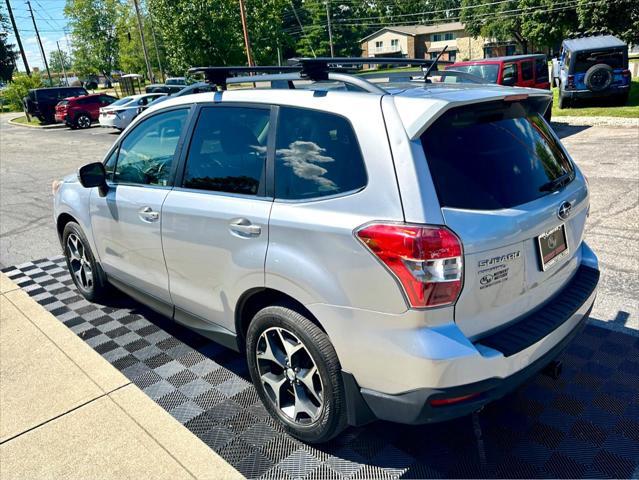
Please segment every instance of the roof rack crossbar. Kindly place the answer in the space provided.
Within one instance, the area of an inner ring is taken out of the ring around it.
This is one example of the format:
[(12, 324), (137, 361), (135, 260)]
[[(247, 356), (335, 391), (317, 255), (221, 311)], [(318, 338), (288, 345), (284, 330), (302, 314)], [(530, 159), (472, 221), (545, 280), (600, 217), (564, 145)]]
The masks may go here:
[(206, 81), (226, 89), (227, 79), (240, 75), (247, 75), (251, 73), (272, 74), (290, 72), (295, 72), (301, 69), (289, 66), (255, 66), (251, 67), (243, 66), (212, 66), (210, 67), (193, 67), (188, 70), (189, 74), (203, 73)]
[[(327, 57), (309, 58), (303, 57), (289, 59), (287, 66), (231, 66), (195, 67), (188, 70), (190, 74), (200, 73), (204, 74), (206, 81), (215, 85), (224, 90), (228, 83), (237, 83), (267, 81), (272, 80), (265, 78), (275, 75), (293, 75), (289, 78), (280, 77), (274, 80), (289, 80), (306, 79), (316, 81), (336, 80), (365, 91), (373, 93), (384, 93), (383, 89), (362, 78), (346, 74), (346, 72), (352, 71), (354, 67), (364, 65), (393, 65), (418, 66), (427, 71), (436, 70), (438, 60), (426, 59), (383, 57)], [(453, 63), (439, 61), (440, 65)], [(262, 74), (253, 76), (247, 77), (252, 74)], [(236, 79), (241, 76), (241, 82)]]

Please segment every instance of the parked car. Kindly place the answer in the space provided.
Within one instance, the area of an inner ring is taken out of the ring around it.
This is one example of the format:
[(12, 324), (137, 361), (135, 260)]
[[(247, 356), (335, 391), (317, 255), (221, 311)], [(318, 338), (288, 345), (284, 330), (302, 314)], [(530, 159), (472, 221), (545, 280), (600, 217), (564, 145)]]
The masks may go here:
[(628, 45), (614, 36), (606, 35), (600, 36), (577, 38), (563, 41), (558, 59), (553, 60), (553, 82), (559, 89), (559, 108), (567, 107), (576, 100), (587, 98), (606, 98), (611, 99), (622, 105), (627, 104), (631, 82), (631, 74), (628, 68)]
[(188, 86), (184, 88), (178, 92), (170, 96), (162, 96), (154, 100), (152, 103), (153, 106), (157, 105), (157, 104), (173, 98), (200, 93), (215, 91), (216, 90), (215, 86), (209, 83), (205, 82), (198, 82)]
[(51, 88), (41, 88), (29, 90), (28, 94), (23, 100), (24, 109), (26, 114), (37, 117), (43, 123), (53, 123), (55, 120), (55, 108), (58, 102), (68, 97), (76, 97), (89, 94), (84, 87), (53, 87)]
[(166, 85), (176, 85), (187, 86), (185, 77), (173, 77), (171, 78), (167, 78), (165, 82)]
[[(546, 55), (542, 54), (529, 54), (498, 57), (458, 62), (446, 67), (453, 70), (466, 72), (483, 78), (486, 82), (509, 86), (515, 86), (550, 90), (548, 62)], [(552, 103), (545, 114), (547, 121), (551, 119)]]
[[(597, 257), (584, 240), (584, 227), (589, 210), (589, 189), (586, 179), (542, 116), (551, 100), (550, 91), (459, 83), (372, 84), (361, 77), (321, 71), (321, 60), (308, 60), (318, 81), (313, 89), (230, 89), (219, 95), (186, 95), (151, 106), (119, 137), (102, 162), (90, 163), (54, 187), (54, 217), (67, 263), (78, 291), (92, 302), (110, 294), (110, 284), (203, 335), (246, 354), (252, 380), (268, 412), (286, 431), (306, 442), (325, 442), (347, 427), (378, 419), (414, 424), (442, 421), (468, 414), (506, 394), (551, 363), (584, 326), (594, 302), (599, 275)], [(267, 77), (291, 84), (310, 81), (296, 72)], [(321, 90), (323, 78), (347, 84), (352, 90)]]
[(100, 109), (110, 105), (118, 100), (116, 97), (104, 94), (91, 94), (86, 96), (65, 98), (56, 105), (55, 121), (59, 123), (64, 123), (71, 128), (89, 128), (93, 122), (98, 121), (100, 116)]
[(160, 93), (154, 93), (152, 94), (144, 94), (125, 97), (99, 110), (99, 122), (102, 127), (114, 128), (121, 131), (127, 127), (135, 117), (145, 110), (148, 105), (156, 99), (166, 94)]
[(177, 93), (184, 89), (186, 85), (179, 85), (157, 84), (152, 84), (145, 87), (145, 93), (163, 93), (168, 95), (172, 95)]

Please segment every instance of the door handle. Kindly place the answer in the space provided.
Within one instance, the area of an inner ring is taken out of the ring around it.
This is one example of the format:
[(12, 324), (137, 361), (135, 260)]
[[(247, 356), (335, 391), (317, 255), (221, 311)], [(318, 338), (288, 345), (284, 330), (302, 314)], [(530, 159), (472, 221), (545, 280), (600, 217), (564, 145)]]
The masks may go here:
[(261, 235), (261, 226), (252, 224), (248, 219), (245, 218), (233, 219), (229, 224), (229, 229), (233, 232), (238, 234), (243, 237), (255, 237)]
[(154, 222), (158, 220), (160, 216), (159, 212), (155, 211), (149, 206), (146, 206), (139, 209), (138, 213), (140, 218), (144, 221), (148, 223)]

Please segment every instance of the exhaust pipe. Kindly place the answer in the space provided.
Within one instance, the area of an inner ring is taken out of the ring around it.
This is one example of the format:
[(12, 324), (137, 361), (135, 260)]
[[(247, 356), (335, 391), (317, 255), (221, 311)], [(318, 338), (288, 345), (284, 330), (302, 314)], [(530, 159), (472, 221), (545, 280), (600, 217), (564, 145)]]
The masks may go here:
[(548, 364), (542, 371), (543, 374), (550, 377), (555, 380), (559, 378), (562, 372), (563, 368), (563, 363), (558, 360), (554, 360)]

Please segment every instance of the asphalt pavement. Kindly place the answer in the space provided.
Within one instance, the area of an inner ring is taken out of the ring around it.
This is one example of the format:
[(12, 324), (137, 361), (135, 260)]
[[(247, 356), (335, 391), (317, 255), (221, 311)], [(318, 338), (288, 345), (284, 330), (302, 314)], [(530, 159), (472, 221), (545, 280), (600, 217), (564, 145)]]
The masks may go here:
[[(593, 126), (556, 123), (554, 127), (571, 155), (588, 177), (591, 190), (591, 214), (587, 224), (586, 239), (600, 257), (602, 276), (598, 298), (592, 314), (593, 321), (614, 329), (639, 331), (639, 128), (635, 126)], [(16, 114), (2, 114), (0, 118), (0, 268), (61, 254), (52, 216), (51, 182), (77, 170), (83, 164), (100, 160), (117, 138), (117, 133), (97, 127), (86, 130), (52, 129), (42, 130), (11, 125), (6, 122)]]

